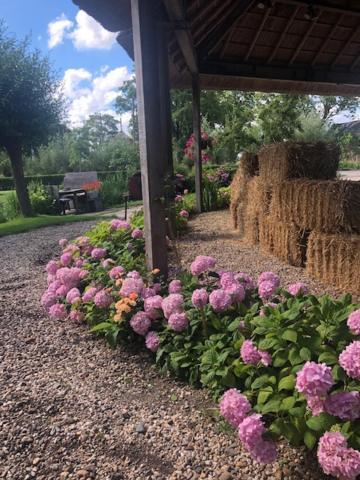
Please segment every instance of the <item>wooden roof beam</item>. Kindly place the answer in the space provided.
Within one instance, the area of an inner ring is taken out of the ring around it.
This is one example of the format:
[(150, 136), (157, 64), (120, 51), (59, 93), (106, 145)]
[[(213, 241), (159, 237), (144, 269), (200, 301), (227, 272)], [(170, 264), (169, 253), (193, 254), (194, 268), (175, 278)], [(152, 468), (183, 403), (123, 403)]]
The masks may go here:
[(227, 14), (224, 18), (222, 22), (219, 22), (216, 28), (210, 33), (207, 36), (202, 42), (203, 46), (200, 46), (199, 51), (199, 58), (202, 60), (210, 55), (213, 50), (217, 47), (226, 36), (232, 28), (246, 11), (251, 7), (255, 0), (240, 0), (235, 3), (235, 1), (233, 7), (228, 9)]
[(300, 9), (300, 6), (297, 6), (293, 12), (282, 33), (276, 45), (267, 61), (267, 63), (269, 63), (273, 60), (277, 53), (286, 35), (294, 21)]
[[(321, 1), (313, 0), (315, 1), (311, 1), (311, 5), (316, 8), (322, 11), (327, 11), (335, 13), (346, 14), (353, 16), (360, 16), (360, 9), (351, 9), (349, 8), (330, 5)], [(302, 7), (308, 7), (310, 2), (302, 0), (284, 0), (284, 3), (295, 5)]]
[(302, 39), (291, 58), (289, 63), (290, 65), (293, 64), (293, 63), (300, 52), (302, 48), (306, 42), (315, 26), (316, 26), (317, 20), (316, 18), (315, 20), (311, 21), (311, 23), (308, 29)]
[(320, 56), (323, 52), (328, 44), (328, 43), (332, 38), (335, 32), (342, 21), (344, 17), (344, 14), (341, 14), (337, 21), (333, 26), (327, 37), (313, 59), (311, 63), (312, 66), (314, 66), (319, 58)]
[(360, 29), (360, 25), (358, 25), (353, 31), (353, 32), (350, 37), (338, 53), (335, 58), (331, 64), (331, 66), (337, 65), (336, 64), (340, 58), (350, 45), (355, 39), (359, 33)]
[(271, 11), (271, 7), (269, 7), (264, 15), (261, 23), (255, 34), (255, 35), (246, 54), (244, 60), (247, 61), (250, 57), (252, 53), (258, 39), (269, 16)]
[(187, 65), (192, 74), (198, 74), (198, 67), (197, 58), (189, 28), (186, 24), (185, 19), (185, 13), (182, 7), (182, 2), (179, 0), (162, 0), (166, 8), (170, 21), (176, 22), (177, 26), (174, 27), (174, 32)]

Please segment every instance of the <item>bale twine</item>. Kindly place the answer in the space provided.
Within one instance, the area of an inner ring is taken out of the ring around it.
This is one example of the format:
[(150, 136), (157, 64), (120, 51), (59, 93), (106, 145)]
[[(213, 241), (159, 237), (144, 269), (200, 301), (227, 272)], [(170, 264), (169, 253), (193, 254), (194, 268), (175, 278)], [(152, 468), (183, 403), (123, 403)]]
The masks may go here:
[(356, 234), (332, 234), (317, 232), (315, 231), (310, 234), (308, 242), (306, 269), (310, 275), (326, 283), (332, 284), (340, 289), (359, 295), (360, 293), (360, 235)]
[(332, 179), (336, 177), (339, 161), (339, 149), (336, 145), (322, 142), (309, 143), (303, 142), (283, 142), (264, 146), (259, 153), (259, 166), (260, 176), (266, 183), (278, 183), (290, 179), (302, 178), (317, 179)]
[(360, 232), (360, 182), (348, 181), (326, 181), (304, 180), (293, 180), (274, 185), (270, 209), (271, 215), (283, 221), (295, 222), (299, 227), (309, 230), (316, 230), (330, 233), (345, 232)]
[(241, 158), (239, 166), (230, 185), (230, 194), (231, 198), (230, 209), (231, 216), (234, 228), (239, 228), (241, 235), (244, 233), (244, 214), (246, 206), (247, 190), (247, 183), (250, 178), (258, 174), (258, 157), (248, 152), (244, 152)]
[(288, 223), (280, 222), (274, 217), (269, 216), (267, 217), (262, 217), (259, 227), (259, 241), (261, 250), (272, 254), (293, 266), (303, 266), (305, 261), (306, 241), (306, 233), (293, 223)]

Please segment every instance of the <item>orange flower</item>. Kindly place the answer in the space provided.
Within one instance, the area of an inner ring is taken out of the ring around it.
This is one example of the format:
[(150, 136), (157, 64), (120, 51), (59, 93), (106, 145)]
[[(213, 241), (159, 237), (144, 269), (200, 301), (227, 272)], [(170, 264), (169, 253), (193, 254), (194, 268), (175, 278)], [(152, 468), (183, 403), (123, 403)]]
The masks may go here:
[(160, 273), (160, 269), (156, 268), (154, 269), (153, 269), (151, 273), (154, 275), (156, 275)]
[(138, 296), (139, 295), (135, 292), (132, 292), (129, 296), (130, 299), (133, 300), (137, 300)]
[(119, 315), (118, 313), (114, 315), (113, 320), (116, 323), (120, 323), (123, 319), (122, 320), (122, 316), (121, 312)]
[(121, 286), (123, 282), (123, 280), (121, 279), (117, 279), (115, 283), (117, 287), (118, 286)]

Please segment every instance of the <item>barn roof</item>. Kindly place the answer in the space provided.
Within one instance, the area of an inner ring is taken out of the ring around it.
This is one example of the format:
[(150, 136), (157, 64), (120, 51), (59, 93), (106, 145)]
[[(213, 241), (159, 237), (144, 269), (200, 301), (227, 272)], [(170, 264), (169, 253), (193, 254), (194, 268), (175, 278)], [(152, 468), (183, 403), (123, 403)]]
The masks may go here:
[[(171, 86), (182, 88), (191, 86), (191, 70), (198, 68), (202, 89), (229, 89), (321, 94), (360, 95), (360, 2), (356, 0), (322, 0), (316, 1), (278, 0), (149, 0), (153, 2), (159, 18), (159, 25), (169, 29), (170, 40), (169, 47)], [(131, 18), (131, 0), (73, 0), (77, 5), (99, 21), (107, 30), (119, 32), (118, 41), (133, 58)]]

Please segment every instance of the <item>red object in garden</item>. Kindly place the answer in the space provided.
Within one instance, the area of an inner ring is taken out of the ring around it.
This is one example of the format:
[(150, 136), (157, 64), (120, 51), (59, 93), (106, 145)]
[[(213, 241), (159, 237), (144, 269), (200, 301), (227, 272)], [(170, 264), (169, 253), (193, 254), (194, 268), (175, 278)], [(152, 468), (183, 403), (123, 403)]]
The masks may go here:
[(83, 185), (80, 187), (86, 191), (99, 191), (102, 185), (103, 184), (99, 181), (93, 181), (95, 182), (91, 182), (83, 184)]

